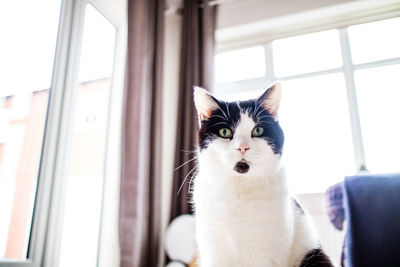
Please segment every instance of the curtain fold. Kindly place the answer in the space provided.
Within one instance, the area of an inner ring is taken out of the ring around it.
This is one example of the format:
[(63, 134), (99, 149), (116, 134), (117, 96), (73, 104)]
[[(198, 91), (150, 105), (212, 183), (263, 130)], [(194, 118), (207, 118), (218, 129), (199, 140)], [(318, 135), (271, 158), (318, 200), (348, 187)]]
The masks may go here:
[(190, 202), (190, 193), (189, 191), (190, 183), (196, 172), (196, 164), (195, 160), (189, 162), (195, 155), (198, 125), (197, 117), (193, 100), (193, 85), (200, 86), (210, 90), (213, 84), (213, 70), (215, 21), (216, 15), (216, 7), (208, 5), (208, 1), (192, 0), (184, 0), (183, 15), (180, 72), (177, 133), (175, 161), (175, 166), (180, 166), (181, 164), (188, 163), (177, 169), (174, 174), (171, 207), (171, 220), (182, 214), (192, 213)]
[(128, 39), (126, 73), (123, 118), (120, 206), (119, 224), (121, 257), (121, 267), (158, 267), (159, 255), (160, 215), (161, 217), (160, 202), (161, 193), (160, 189), (161, 125), (161, 103), (162, 61), (164, 18), (165, 5), (164, 0), (128, 0)]

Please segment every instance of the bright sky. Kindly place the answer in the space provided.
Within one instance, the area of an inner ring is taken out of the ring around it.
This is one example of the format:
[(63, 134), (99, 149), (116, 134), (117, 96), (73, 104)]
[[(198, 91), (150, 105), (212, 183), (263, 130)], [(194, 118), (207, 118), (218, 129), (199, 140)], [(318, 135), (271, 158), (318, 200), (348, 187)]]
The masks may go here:
[(94, 8), (90, 5), (87, 5), (86, 9), (83, 35), (81, 53), (79, 77), (79, 82), (94, 80), (107, 77), (111, 77), (112, 73), (114, 56), (115, 34), (115, 27), (108, 21)]
[[(51, 83), (60, 11), (61, 0), (20, 0), (16, 1), (0, 1), (0, 8), (0, 96), (14, 95), (39, 90), (48, 89)], [(86, 12), (82, 45), (81, 64), (79, 75), (79, 81), (87, 81), (111, 76), (113, 63), (115, 36), (115, 28), (96, 10), (88, 4)]]
[(43, 0), (37, 1), (24, 0), (20, 1), (0, 1), (0, 32), (1, 36), (0, 49), (0, 96), (23, 93), (28, 91), (46, 89), (50, 86), (57, 31), (60, 6), (60, 0)]

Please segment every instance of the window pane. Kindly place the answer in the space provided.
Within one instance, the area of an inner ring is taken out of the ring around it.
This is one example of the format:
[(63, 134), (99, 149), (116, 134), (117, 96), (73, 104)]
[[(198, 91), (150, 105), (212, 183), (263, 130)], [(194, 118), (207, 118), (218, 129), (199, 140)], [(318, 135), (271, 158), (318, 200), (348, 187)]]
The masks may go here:
[(217, 92), (215, 92), (215, 96), (219, 99), (225, 101), (231, 101), (229, 102), (237, 101), (241, 101), (251, 99), (255, 99), (259, 97), (264, 93), (266, 89), (261, 89), (263, 90), (242, 91), (242, 92), (233, 93), (229, 93), (221, 94)]
[(58, 27), (61, 1), (49, 0), (24, 0), (20, 1), (0, 1), (0, 34), (1, 38), (0, 47), (0, 258), (26, 259), (31, 230), (32, 218), (35, 202), (37, 183), (50, 86), (52, 78), (53, 66)]
[(85, 267), (96, 267), (99, 238), (103, 192), (107, 128), (109, 110), (110, 90), (112, 76), (115, 35), (116, 31), (113, 25), (108, 21), (91, 5), (87, 5), (85, 16), (79, 73), (78, 95), (75, 110), (75, 115), (67, 185), (65, 209), (61, 241), (60, 267), (80, 266)]
[(298, 36), (277, 40), (272, 42), (273, 49), (274, 71), (277, 78), (319, 71), (341, 67), (342, 63), (339, 35), (338, 30), (331, 30)]
[(215, 59), (216, 69), (216, 83), (223, 83), (248, 79), (260, 77), (265, 76), (265, 52), (264, 48), (260, 46), (261, 47), (255, 47), (238, 50), (222, 53), (217, 54)]
[(362, 132), (368, 170), (374, 173), (400, 172), (400, 104), (400, 65), (393, 65), (382, 67), (359, 70), (355, 72), (355, 77)]
[(288, 81), (283, 83), (282, 102), (279, 117), (285, 136), (285, 142), (283, 156), (291, 190), (297, 193), (306, 193), (323, 192), (331, 185), (343, 179), (345, 175), (351, 175), (355, 173), (355, 167), (347, 100), (344, 78), (342, 74), (326, 75)]
[(387, 59), (396, 57), (400, 57), (400, 18), (391, 19), (375, 22), (353, 26), (348, 28), (352, 57), (353, 62), (356, 64)]

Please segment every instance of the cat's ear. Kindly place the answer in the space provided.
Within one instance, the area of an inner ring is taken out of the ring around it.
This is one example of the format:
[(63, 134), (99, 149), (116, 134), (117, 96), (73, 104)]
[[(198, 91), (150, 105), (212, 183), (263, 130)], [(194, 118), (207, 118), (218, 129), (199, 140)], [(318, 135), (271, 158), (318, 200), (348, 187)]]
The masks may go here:
[(195, 86), (194, 87), (194, 100), (196, 108), (198, 113), (199, 119), (200, 122), (206, 120), (210, 117), (213, 110), (218, 109), (219, 105), (218, 107), (217, 101), (208, 91), (202, 88)]
[(259, 97), (257, 101), (273, 116), (277, 119), (277, 115), (280, 103), (281, 95), (281, 86), (279, 82), (276, 82), (271, 86)]

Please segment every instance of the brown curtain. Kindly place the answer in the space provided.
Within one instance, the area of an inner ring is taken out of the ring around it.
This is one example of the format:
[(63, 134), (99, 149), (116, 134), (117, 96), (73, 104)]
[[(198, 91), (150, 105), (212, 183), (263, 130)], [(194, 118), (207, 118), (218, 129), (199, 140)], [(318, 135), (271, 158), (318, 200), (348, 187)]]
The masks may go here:
[(121, 267), (156, 267), (159, 259), (160, 201), (160, 184), (161, 112), (162, 50), (163, 37), (164, 0), (128, 0), (128, 40), (127, 61), (122, 142), (122, 167), (119, 228), (120, 232)]
[[(197, 117), (193, 101), (193, 86), (195, 85), (203, 87), (207, 89), (211, 89), (213, 82), (214, 37), (215, 27), (216, 7), (209, 5), (208, 1), (192, 0), (184, 0), (183, 15), (183, 23), (181, 53), (178, 118), (177, 136), (175, 162), (176, 167), (192, 159), (195, 155), (193, 152), (196, 147), (197, 132), (198, 126)], [(174, 174), (171, 208), (171, 220), (182, 214), (191, 213), (190, 199), (189, 186), (190, 181), (196, 170), (196, 162), (192, 161), (177, 169)]]

